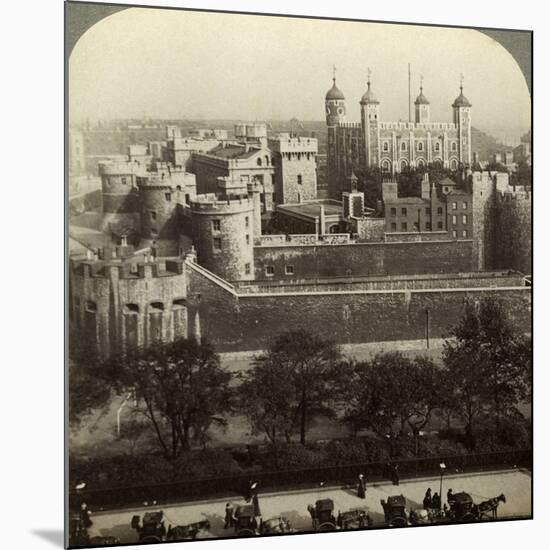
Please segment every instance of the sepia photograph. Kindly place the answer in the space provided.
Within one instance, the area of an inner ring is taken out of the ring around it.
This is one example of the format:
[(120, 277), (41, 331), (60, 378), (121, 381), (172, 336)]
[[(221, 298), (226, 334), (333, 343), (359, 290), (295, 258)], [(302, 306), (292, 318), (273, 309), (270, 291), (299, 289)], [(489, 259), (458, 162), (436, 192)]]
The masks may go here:
[[(371, 21), (366, 7), (363, 20), (289, 13), (285, 15), (65, 1), (66, 432), (65, 545), (79, 548), (360, 530), (365, 545), (377, 530), (421, 526), (485, 525), (533, 518), (532, 233), (532, 30), (494, 29), (484, 17), (477, 28), (443, 25)], [(336, 535), (331, 544), (345, 544), (344, 535)]]

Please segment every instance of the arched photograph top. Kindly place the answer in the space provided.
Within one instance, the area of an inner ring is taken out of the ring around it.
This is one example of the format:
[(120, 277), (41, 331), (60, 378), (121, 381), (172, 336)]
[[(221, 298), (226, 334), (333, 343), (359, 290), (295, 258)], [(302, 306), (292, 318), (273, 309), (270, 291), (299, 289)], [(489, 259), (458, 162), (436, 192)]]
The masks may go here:
[(360, 530), (368, 546), (369, 531), (383, 528), (532, 519), (532, 32), (526, 31), (261, 14), (68, 2), (66, 8), (67, 337), (68, 467), (66, 541), (69, 548)]

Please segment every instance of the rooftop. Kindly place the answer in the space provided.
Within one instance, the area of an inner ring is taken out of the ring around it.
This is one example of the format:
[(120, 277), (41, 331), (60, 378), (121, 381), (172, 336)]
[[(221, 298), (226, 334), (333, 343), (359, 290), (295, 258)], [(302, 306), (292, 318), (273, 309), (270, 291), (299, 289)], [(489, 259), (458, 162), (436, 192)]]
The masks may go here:
[(219, 146), (208, 152), (209, 155), (213, 155), (217, 157), (231, 159), (244, 159), (249, 158), (259, 151), (259, 149), (253, 148), (248, 148), (244, 146), (233, 144), (235, 145)]
[(320, 216), (320, 206), (324, 206), (325, 214), (327, 216), (335, 216), (342, 215), (343, 211), (343, 207), (339, 202), (328, 200), (320, 200), (298, 204), (290, 204), (278, 205), (276, 209), (314, 218)]

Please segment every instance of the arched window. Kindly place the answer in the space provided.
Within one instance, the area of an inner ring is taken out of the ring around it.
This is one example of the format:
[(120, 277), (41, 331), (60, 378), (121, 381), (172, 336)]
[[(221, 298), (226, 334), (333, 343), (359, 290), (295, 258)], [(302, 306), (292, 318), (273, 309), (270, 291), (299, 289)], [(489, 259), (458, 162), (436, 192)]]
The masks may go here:
[(404, 141), (402, 141), (401, 144), (401, 151), (407, 151), (407, 143)]
[(423, 144), (424, 146), (423, 142), (419, 141), (417, 146), (417, 150), (419, 151), (423, 151), (424, 149)]
[(268, 165), (269, 165), (269, 156), (266, 155), (265, 158), (265, 164)]
[(385, 141), (384, 143), (383, 141), (383, 150), (384, 152), (388, 152), (389, 150), (389, 142)]
[(391, 168), (390, 161), (386, 160), (383, 160), (382, 163), (382, 170), (385, 171), (390, 171)]
[(450, 165), (451, 170), (455, 171), (458, 167), (458, 163), (456, 159), (452, 159)]
[(439, 152), (440, 150), (440, 144), (439, 142), (435, 142), (434, 146), (434, 150), (435, 152)]
[(262, 166), (262, 160), (263, 159), (259, 158), (257, 160), (257, 166)]

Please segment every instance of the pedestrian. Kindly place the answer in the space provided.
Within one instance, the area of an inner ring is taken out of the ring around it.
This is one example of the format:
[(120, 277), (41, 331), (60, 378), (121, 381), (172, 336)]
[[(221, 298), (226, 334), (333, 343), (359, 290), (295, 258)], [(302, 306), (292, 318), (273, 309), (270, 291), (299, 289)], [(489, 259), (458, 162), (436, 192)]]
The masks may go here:
[(441, 500), (440, 495), (436, 492), (435, 492), (432, 499), (432, 508), (438, 510), (442, 509), (441, 508)]
[(453, 504), (455, 499), (454, 496), (452, 488), (448, 488), (450, 489), (447, 492), (447, 502), (450, 508), (452, 505)]
[(433, 502), (433, 501), (431, 493), (431, 488), (428, 488), (428, 489), (425, 494), (423, 501), (423, 508), (427, 510), (428, 509), (432, 508)]
[(224, 529), (228, 529), (234, 525), (234, 508), (232, 504), (233, 503), (227, 503), (225, 509), (225, 522)]
[(357, 496), (362, 499), (365, 499), (366, 487), (366, 481), (363, 474), (359, 474), (357, 489)]
[(399, 480), (398, 465), (396, 464), (395, 463), (392, 467), (392, 481), (393, 485), (399, 486)]
[(81, 505), (80, 513), (80, 517), (82, 524), (85, 529), (87, 529), (93, 525), (93, 523), (91, 519), (90, 518), (91, 513), (87, 507), (87, 505), (84, 501)]
[(254, 493), (252, 498), (252, 502), (254, 510), (254, 516), (257, 517), (261, 517), (261, 513), (259, 503), (258, 494)]
[(249, 480), (246, 487), (244, 497), (246, 502), (248, 503), (251, 501), (252, 497), (252, 488), (253, 482), (250, 480)]

